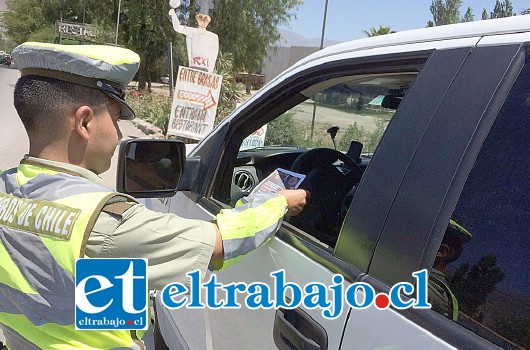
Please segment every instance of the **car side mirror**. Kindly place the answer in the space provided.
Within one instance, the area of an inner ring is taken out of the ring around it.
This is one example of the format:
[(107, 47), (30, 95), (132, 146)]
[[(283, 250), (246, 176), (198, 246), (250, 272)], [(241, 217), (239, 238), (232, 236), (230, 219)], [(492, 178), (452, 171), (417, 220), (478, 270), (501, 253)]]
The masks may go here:
[(179, 181), (184, 170), (186, 159), (185, 145), (182, 141), (172, 140), (134, 139), (129, 139), (122, 142), (120, 146), (117, 173), (117, 179), (116, 188), (118, 192), (124, 193), (138, 198), (153, 197), (169, 197), (176, 193)]

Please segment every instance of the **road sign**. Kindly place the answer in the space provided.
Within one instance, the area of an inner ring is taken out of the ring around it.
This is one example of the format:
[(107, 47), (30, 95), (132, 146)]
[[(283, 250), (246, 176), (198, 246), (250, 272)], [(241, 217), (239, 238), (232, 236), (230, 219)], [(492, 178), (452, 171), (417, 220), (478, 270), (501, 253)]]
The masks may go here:
[(221, 88), (222, 76), (186, 67), (180, 66), (175, 87), (173, 100), (168, 128), (168, 134), (200, 140), (213, 129), (214, 122)]

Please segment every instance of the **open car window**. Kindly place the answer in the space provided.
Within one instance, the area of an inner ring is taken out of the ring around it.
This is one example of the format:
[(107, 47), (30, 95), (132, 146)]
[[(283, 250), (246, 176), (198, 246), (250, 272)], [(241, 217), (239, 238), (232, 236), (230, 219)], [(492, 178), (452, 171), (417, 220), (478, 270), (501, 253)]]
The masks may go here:
[(305, 89), (301, 93), (305, 99), (268, 122), (256, 126), (254, 132), (249, 133), (240, 144), (233, 172), (228, 205), (233, 206), (241, 198), (249, 194), (257, 184), (279, 167), (306, 175), (300, 187), (311, 192), (311, 200), (302, 214), (285, 219), (289, 224), (331, 248), (335, 245), (356, 188), (397, 108), (415, 79), (417, 72), (400, 72), (401, 73), (368, 74), (336, 78), (322, 81)]

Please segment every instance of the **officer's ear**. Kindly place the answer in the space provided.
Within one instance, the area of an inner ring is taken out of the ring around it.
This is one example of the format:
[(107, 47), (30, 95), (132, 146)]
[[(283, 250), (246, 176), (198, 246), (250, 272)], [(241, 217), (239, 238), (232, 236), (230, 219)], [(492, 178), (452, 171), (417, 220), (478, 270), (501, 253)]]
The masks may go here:
[(73, 117), (74, 123), (74, 130), (82, 139), (87, 140), (89, 139), (89, 132), (91, 129), (91, 122), (94, 118), (94, 112), (92, 108), (88, 106), (84, 105), (75, 110)]
[(439, 248), (436, 256), (439, 258), (445, 259), (446, 258), (449, 256), (451, 249), (448, 245), (442, 243)]

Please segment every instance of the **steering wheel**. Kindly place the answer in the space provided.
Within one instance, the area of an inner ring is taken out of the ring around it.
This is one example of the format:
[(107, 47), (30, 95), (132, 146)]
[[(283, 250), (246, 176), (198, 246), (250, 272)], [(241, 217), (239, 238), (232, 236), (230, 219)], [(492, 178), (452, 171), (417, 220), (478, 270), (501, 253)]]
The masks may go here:
[[(342, 225), (341, 204), (345, 196), (360, 179), (362, 175), (362, 170), (350, 157), (343, 153), (330, 148), (315, 148), (301, 154), (295, 161), (291, 167), (292, 171), (307, 175), (300, 187), (310, 192), (311, 197), (303, 211), (298, 215), (289, 218), (289, 222), (327, 244), (334, 246)], [(338, 160), (343, 163), (344, 172), (339, 170), (335, 164)]]

